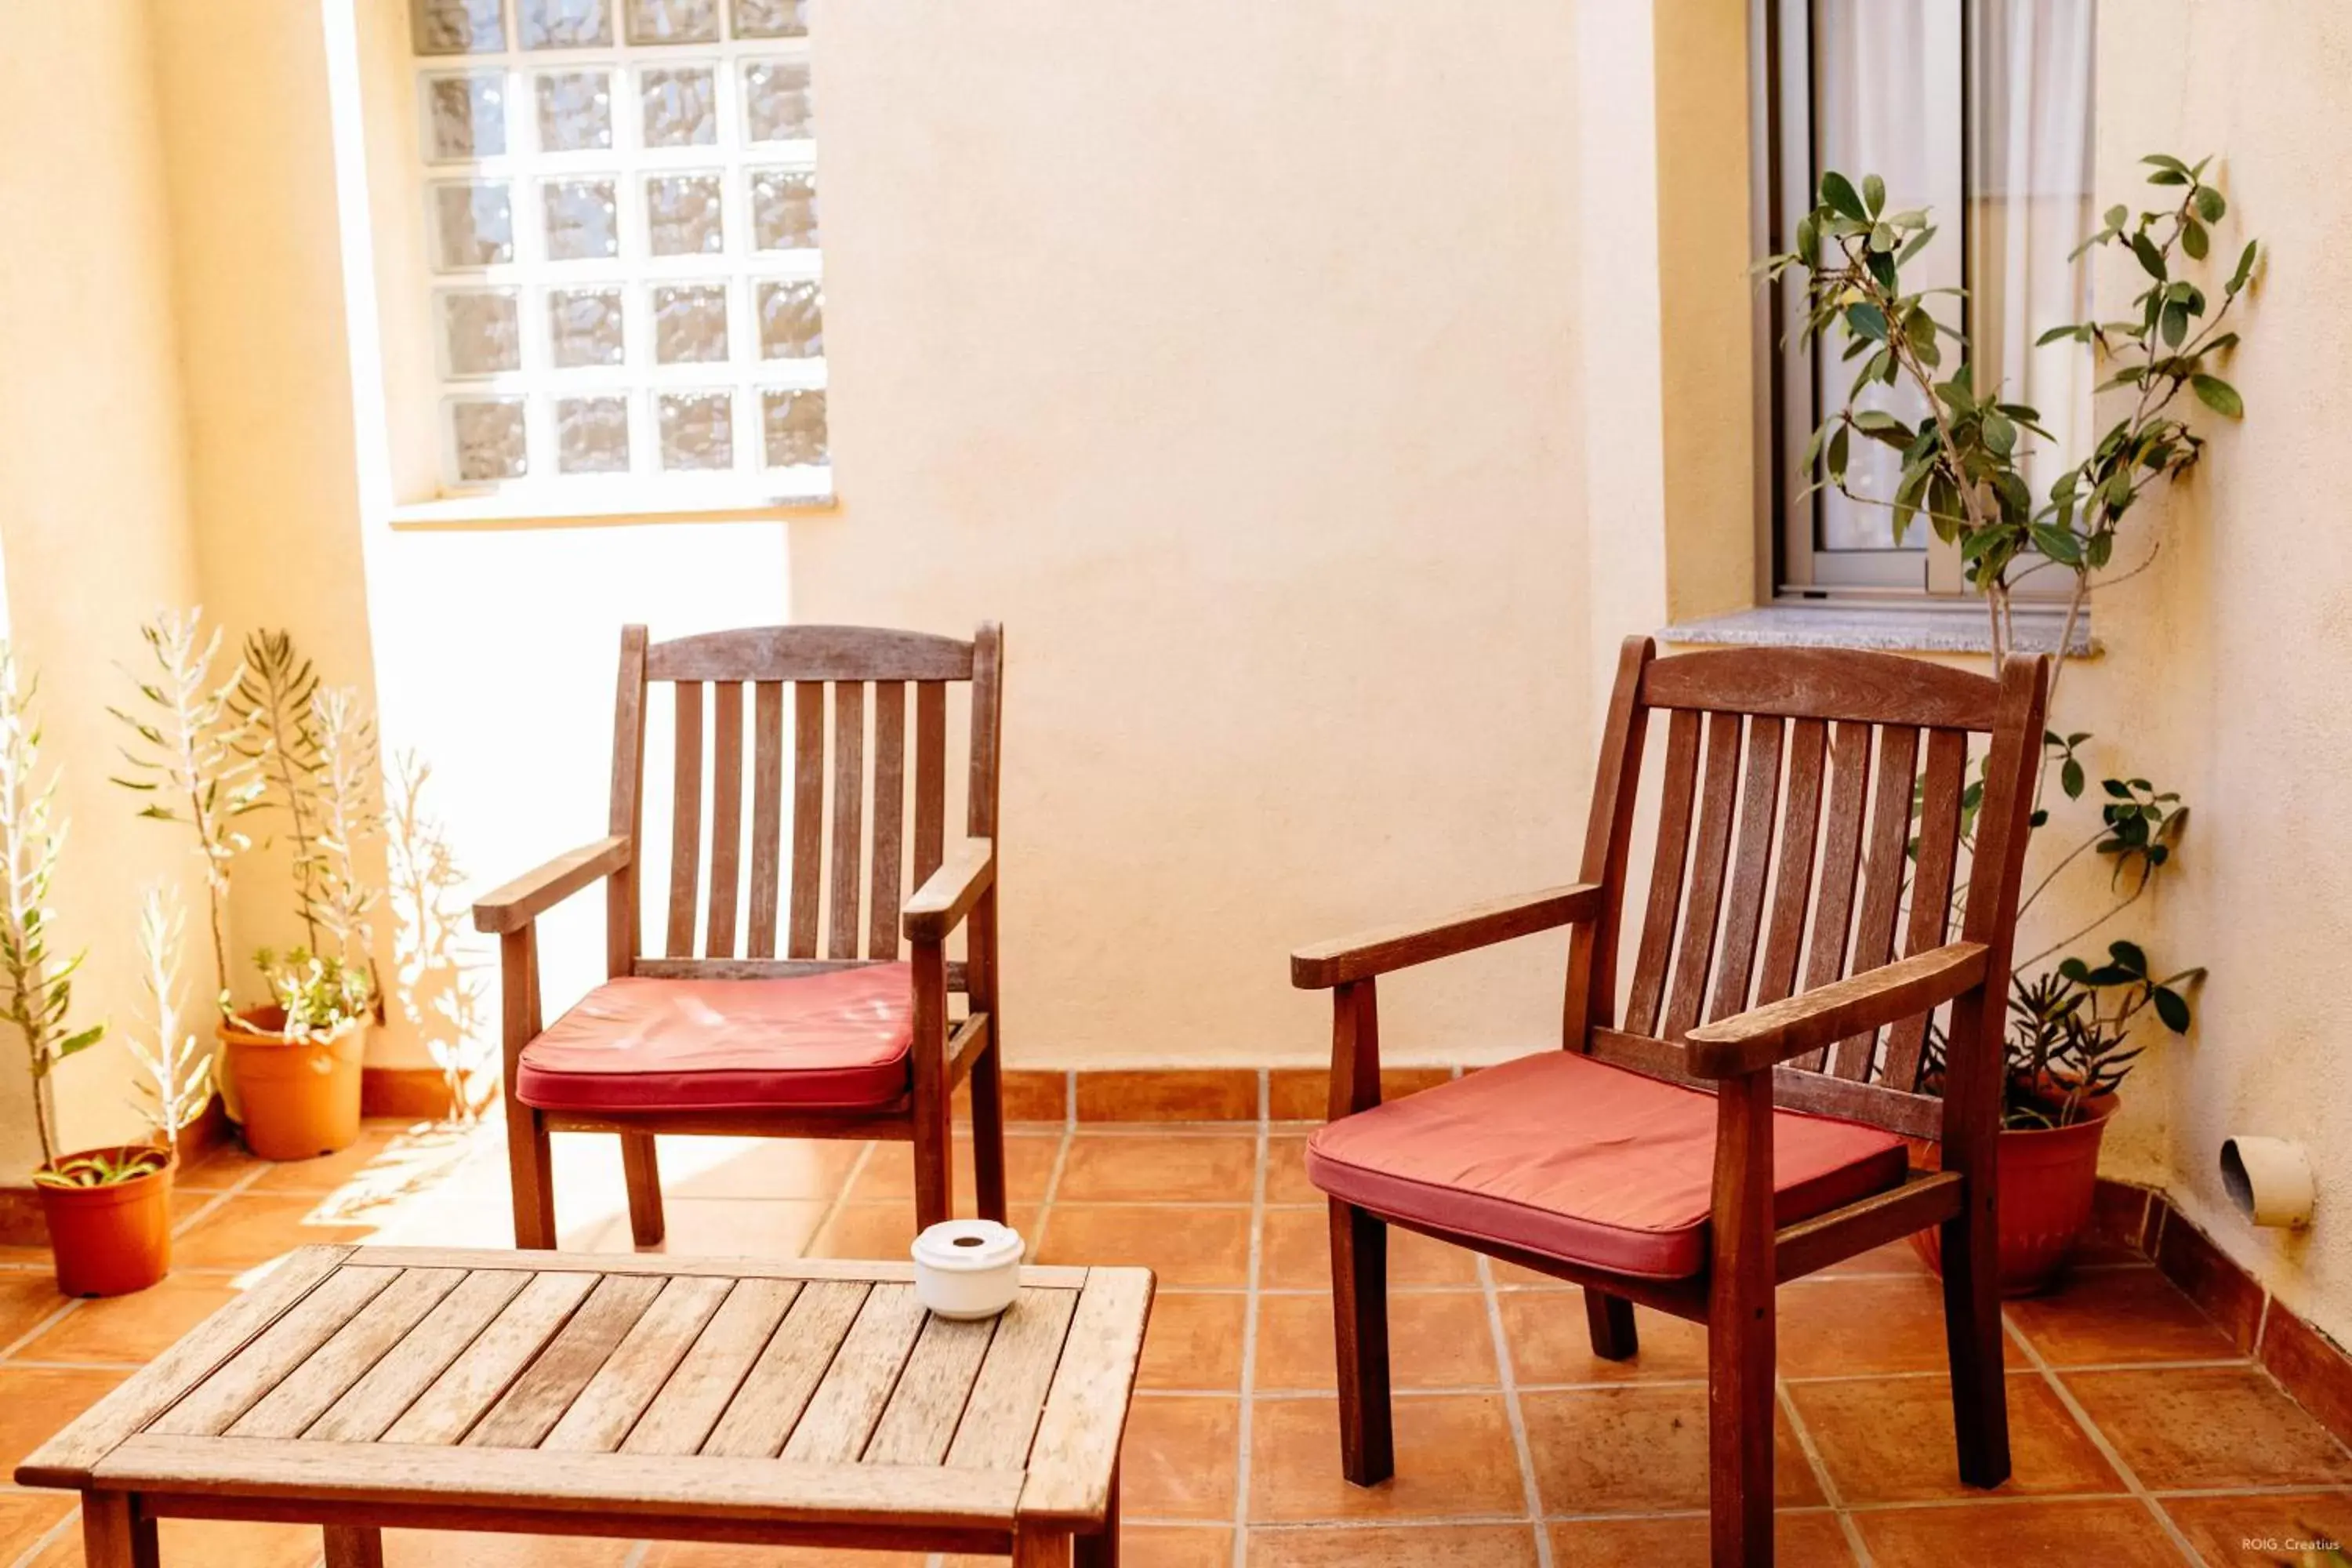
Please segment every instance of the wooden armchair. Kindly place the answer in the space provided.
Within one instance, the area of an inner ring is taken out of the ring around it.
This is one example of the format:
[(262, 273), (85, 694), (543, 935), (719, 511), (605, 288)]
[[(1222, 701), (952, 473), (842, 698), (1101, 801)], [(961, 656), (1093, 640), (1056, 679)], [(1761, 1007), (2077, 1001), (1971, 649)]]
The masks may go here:
[[(556, 1246), (549, 1136), (554, 1131), (618, 1133), (636, 1244), (658, 1244), (664, 1229), (655, 1140), (657, 1133), (910, 1140), (914, 1145), (917, 1227), (952, 1213), (951, 1092), (969, 1076), (978, 1207), (985, 1217), (1004, 1218), (994, 853), (1003, 666), (1000, 629), (984, 624), (971, 643), (913, 632), (830, 626), (750, 628), (648, 645), (644, 626), (623, 629), (608, 834), (490, 893), (474, 907), (477, 929), (500, 937), (506, 1109), (517, 1247)], [(649, 683), (675, 684), (677, 727), (664, 954), (641, 953), (638, 874)], [(535, 921), (552, 905), (599, 880), (605, 884), (607, 982), (547, 1028), (539, 1005)], [(948, 687), (971, 689), (967, 836), (945, 840)], [(704, 852), (706, 713), (710, 756), (708, 898), (698, 898)], [(751, 745), (748, 858), (744, 797), (747, 697)], [(788, 710), (793, 736), (788, 842), (784, 742)], [(946, 942), (965, 926), (967, 960), (949, 963)], [(950, 1017), (952, 992), (969, 998), (964, 1016)], [(901, 900), (902, 874), (910, 865), (914, 893)]]
[[(1582, 1285), (1594, 1352), (1613, 1360), (1635, 1354), (1634, 1303), (1708, 1325), (1713, 1563), (1759, 1568), (1771, 1562), (1776, 1286), (1912, 1232), (1939, 1226), (1959, 1475), (1989, 1489), (2010, 1475), (1994, 1231), (2002, 1041), (2016, 905), (2042, 731), (2045, 661), (2011, 658), (1999, 680), (1885, 655), (1826, 650), (1727, 650), (1657, 659), (1646, 637), (1627, 642), (1607, 719), (1580, 882), (1297, 951), (1293, 983), (1335, 993), (1329, 1121), (1309, 1142), (1308, 1174), (1329, 1197), (1343, 1472), (1362, 1486), (1393, 1473), (1385, 1296), (1386, 1225), (1395, 1224)], [(1561, 925), (1570, 927), (1563, 1051), (1538, 1053), (1382, 1106), (1374, 986), (1378, 974)], [(1655, 710), (1664, 713), (1665, 748), (1654, 857), (1621, 1027), (1616, 976), (1644, 742)], [(1959, 940), (1948, 942), (1972, 731), (1990, 735)], [(1917, 1092), (1930, 1014), (1948, 1004), (1940, 1099)], [(1904, 1137), (1939, 1141), (1940, 1170), (1909, 1173)]]

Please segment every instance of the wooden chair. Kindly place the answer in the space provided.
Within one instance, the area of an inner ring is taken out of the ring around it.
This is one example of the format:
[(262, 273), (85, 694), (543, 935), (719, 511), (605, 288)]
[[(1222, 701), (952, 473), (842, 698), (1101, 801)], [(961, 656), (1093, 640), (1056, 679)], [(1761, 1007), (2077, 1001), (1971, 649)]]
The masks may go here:
[[(908, 1140), (914, 1146), (917, 1226), (947, 1219), (952, 1211), (951, 1092), (969, 1076), (978, 1208), (985, 1217), (1004, 1218), (995, 860), (1003, 661), (1000, 629), (984, 624), (971, 642), (906, 631), (793, 626), (714, 633), (649, 645), (644, 626), (623, 629), (608, 834), (492, 892), (474, 907), (477, 929), (500, 936), (506, 1109), (517, 1247), (555, 1247), (549, 1133), (559, 1131), (619, 1134), (635, 1243), (656, 1245), (664, 1232), (655, 1137), (659, 1133)], [(534, 922), (548, 908), (600, 879), (606, 885), (606, 982), (548, 1029), (541, 1026)], [(663, 956), (641, 953), (639, 876), (647, 690), (654, 681), (675, 685), (674, 802)], [(970, 686), (968, 836), (946, 842), (948, 687)], [(709, 889), (701, 899), (705, 735), (709, 735)], [(789, 843), (784, 829), (786, 714), (793, 735)], [(743, 791), (748, 706), (751, 767), (747, 858)], [(910, 794), (912, 895), (901, 901)], [(965, 962), (946, 959), (946, 940), (967, 925)], [(950, 993), (967, 995), (966, 1015), (950, 1017)]]
[[(1635, 1354), (1634, 1303), (1708, 1325), (1713, 1563), (1753, 1568), (1771, 1563), (1776, 1285), (1927, 1227), (1939, 1226), (1959, 1476), (1989, 1489), (2011, 1473), (1993, 1231), (2004, 1017), (2019, 884), (2042, 734), (2044, 661), (2012, 658), (1997, 680), (1881, 654), (1811, 649), (1713, 651), (1658, 659), (1646, 637), (1626, 643), (1606, 723), (1579, 882), (1298, 951), (1293, 983), (1335, 993), (1329, 1122), (1311, 1140), (1307, 1169), (1329, 1200), (1344, 1473), (1368, 1486), (1393, 1473), (1385, 1294), (1386, 1226), (1394, 1223), (1582, 1286), (1594, 1352), (1613, 1360)], [(1378, 974), (1555, 927), (1570, 926), (1562, 1052), (1541, 1052), (1382, 1106), (1374, 988)], [(1616, 977), (1644, 742), (1655, 711), (1666, 732), (1655, 851), (1622, 1026)], [(1990, 735), (1959, 940), (1948, 941), (1973, 731)], [(1931, 1011), (1948, 1003), (1939, 1098), (1917, 1092)], [(1907, 1173), (1903, 1137), (1940, 1142), (1940, 1170)]]

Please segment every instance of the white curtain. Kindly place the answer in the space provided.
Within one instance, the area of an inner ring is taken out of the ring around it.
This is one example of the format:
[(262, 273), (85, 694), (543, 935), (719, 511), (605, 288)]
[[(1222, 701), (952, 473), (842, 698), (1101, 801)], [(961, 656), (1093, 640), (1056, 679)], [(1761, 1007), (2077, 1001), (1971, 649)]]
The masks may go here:
[[(1941, 232), (1905, 273), (1907, 288), (1960, 286), (1965, 226), (1972, 293), (1962, 322), (1959, 301), (1948, 296), (1934, 307), (1941, 319), (1970, 333), (1979, 390), (2000, 384), (2007, 400), (2036, 405), (2059, 444), (2025, 458), (2026, 478), (2039, 494), (2058, 469), (2079, 458), (2089, 440), (2090, 380), (2086, 357), (2072, 343), (2033, 348), (2041, 331), (2087, 313), (2087, 269), (2066, 257), (2093, 226), (2092, 165), (2094, 0), (1813, 0), (1813, 129), (1818, 169), (1885, 178), (1890, 211), (1926, 206)], [(1889, 510), (1824, 494), (1817, 545), (1827, 550), (1886, 549), (1894, 544)], [(1849, 481), (1862, 494), (1890, 498), (1900, 471), (1895, 453), (1869, 442), (1850, 460)], [(1822, 409), (1841, 407), (1854, 367), (1837, 359), (1844, 342), (1832, 337), (1815, 356)], [(1926, 411), (1914, 393), (1876, 390), (1864, 402), (1916, 422)], [(1972, 161), (1978, 190), (1971, 203), (1964, 195), (1964, 169)], [(1923, 551), (1927, 535), (1924, 528), (1907, 532), (1903, 548)], [(1963, 50), (1964, 9), (1970, 47)]]

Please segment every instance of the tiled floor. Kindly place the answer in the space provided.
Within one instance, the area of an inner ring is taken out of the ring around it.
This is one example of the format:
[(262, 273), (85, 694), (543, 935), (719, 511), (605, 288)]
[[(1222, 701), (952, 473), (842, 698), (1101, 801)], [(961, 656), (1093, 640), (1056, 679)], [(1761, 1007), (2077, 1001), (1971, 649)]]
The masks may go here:
[[(1398, 1477), (1367, 1492), (1339, 1479), (1322, 1207), (1299, 1167), (1305, 1126), (1020, 1127), (1008, 1152), (1014, 1219), (1045, 1262), (1141, 1262), (1160, 1271), (1161, 1289), (1125, 1452), (1126, 1562), (1137, 1568), (1414, 1568), (1418, 1565), (1671, 1564), (1705, 1562), (1705, 1343), (1693, 1327), (1643, 1312), (1639, 1360), (1618, 1365), (1591, 1356), (1579, 1298), (1550, 1282), (1402, 1234), (1392, 1247)], [(1789, 1568), (1832, 1564), (2250, 1565), (2280, 1560), (2263, 1540), (2352, 1533), (2352, 1458), (2154, 1268), (2115, 1253), (2096, 1255), (2059, 1295), (2014, 1306), (2009, 1318), (2015, 1479), (1992, 1496), (1965, 1493), (1953, 1477), (1937, 1288), (1908, 1251), (1897, 1247), (1781, 1291), (1780, 1562)], [(4, 1467), (215, 1308), (288, 1247), (314, 1239), (499, 1245), (508, 1239), (503, 1155), (494, 1130), (466, 1136), (377, 1125), (344, 1156), (278, 1167), (224, 1153), (185, 1174), (178, 1273), (157, 1289), (114, 1301), (67, 1302), (55, 1296), (40, 1253), (0, 1249), (0, 1467)], [(912, 1227), (905, 1147), (664, 1141), (673, 1250), (898, 1256)], [(394, 1533), (393, 1564), (803, 1565), (848, 1558), (740, 1548)], [(558, 1138), (559, 1211), (568, 1247), (628, 1247), (617, 1152), (608, 1140)], [(174, 1521), (163, 1535), (166, 1564), (307, 1568), (320, 1552), (315, 1531)], [(69, 1499), (0, 1486), (0, 1565), (79, 1562)], [(858, 1557), (876, 1567), (920, 1568), (920, 1558)]]

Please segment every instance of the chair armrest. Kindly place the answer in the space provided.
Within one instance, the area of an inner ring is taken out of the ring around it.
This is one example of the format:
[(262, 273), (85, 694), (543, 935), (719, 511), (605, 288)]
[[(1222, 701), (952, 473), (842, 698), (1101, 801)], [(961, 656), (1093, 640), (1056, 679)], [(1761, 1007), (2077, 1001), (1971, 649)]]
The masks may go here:
[(537, 868), (491, 891), (475, 902), (473, 910), (476, 931), (486, 933), (506, 933), (530, 924), (538, 915), (576, 891), (628, 866), (632, 853), (628, 837), (612, 835), (556, 857)]
[(995, 873), (992, 838), (965, 838), (949, 849), (941, 865), (902, 906), (902, 921), (905, 936), (911, 942), (942, 942), (993, 883)]
[(1728, 1079), (1753, 1072), (1848, 1037), (1902, 1020), (1968, 992), (1984, 980), (1989, 952), (1983, 944), (1965, 942), (1948, 944), (1695, 1029), (1685, 1038), (1687, 1070), (1698, 1078)]
[(1436, 920), (1389, 926), (1295, 950), (1290, 963), (1295, 988), (1324, 989), (1598, 916), (1602, 905), (1602, 889), (1591, 883), (1553, 888), (1475, 905)]

